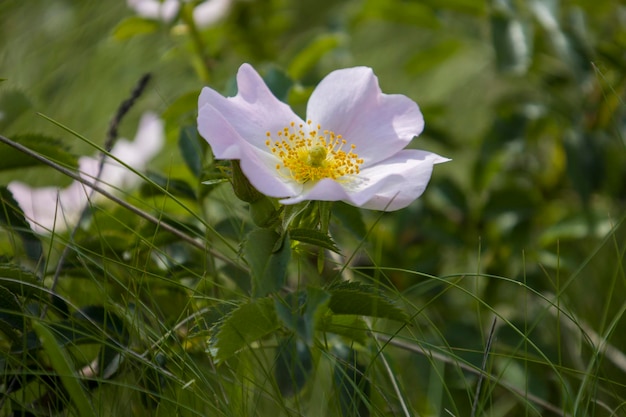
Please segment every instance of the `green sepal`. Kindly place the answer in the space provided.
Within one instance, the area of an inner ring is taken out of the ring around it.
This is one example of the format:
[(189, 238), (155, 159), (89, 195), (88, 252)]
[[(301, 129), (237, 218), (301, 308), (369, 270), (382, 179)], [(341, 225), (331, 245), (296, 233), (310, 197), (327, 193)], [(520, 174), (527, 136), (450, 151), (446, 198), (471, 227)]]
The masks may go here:
[(232, 172), (232, 182), (235, 195), (241, 200), (245, 202), (251, 203), (260, 199), (265, 196), (253, 187), (241, 169), (239, 161), (235, 160), (231, 160)]

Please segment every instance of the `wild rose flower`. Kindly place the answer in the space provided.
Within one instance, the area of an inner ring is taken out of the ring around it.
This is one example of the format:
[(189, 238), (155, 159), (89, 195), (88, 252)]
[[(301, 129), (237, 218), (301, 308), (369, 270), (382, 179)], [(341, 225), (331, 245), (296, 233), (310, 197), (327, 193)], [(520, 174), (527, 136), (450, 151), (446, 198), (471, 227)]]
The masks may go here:
[(343, 201), (355, 206), (371, 209), (391, 211), (404, 208), (421, 195), (429, 181), (434, 165), (449, 160), (438, 155), (421, 150), (405, 149), (411, 140), (422, 132), (424, 125), (423, 117), (417, 104), (404, 95), (387, 95), (382, 93), (372, 69), (365, 67), (358, 67), (334, 71), (322, 80), (312, 94), (307, 105), (306, 120), (302, 120), (289, 107), (274, 96), (256, 71), (247, 63), (240, 67), (237, 75), (238, 95), (226, 98), (210, 88), (204, 87), (199, 98), (198, 131), (209, 142), (216, 158), (240, 160), (241, 169), (254, 187), (265, 195), (281, 199), (281, 204), (295, 204), (306, 200)]

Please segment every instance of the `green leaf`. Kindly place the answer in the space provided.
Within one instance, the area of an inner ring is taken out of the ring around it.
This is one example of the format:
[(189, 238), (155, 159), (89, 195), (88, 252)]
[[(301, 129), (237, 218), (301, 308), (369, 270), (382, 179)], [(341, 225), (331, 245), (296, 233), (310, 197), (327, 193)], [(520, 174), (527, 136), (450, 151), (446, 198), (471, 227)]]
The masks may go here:
[(312, 229), (290, 229), (289, 232), (290, 239), (317, 246), (321, 248), (327, 249), (336, 253), (341, 254), (341, 252), (332, 238), (328, 235), (320, 231)]
[(336, 315), (329, 313), (320, 320), (317, 325), (317, 330), (324, 332), (336, 334), (366, 346), (368, 339), (369, 328), (361, 316), (351, 315)]
[(263, 77), (264, 80), (274, 95), (280, 100), (287, 103), (288, 98), (288, 94), (290, 89), (293, 85), (293, 81), (286, 73), (279, 69), (275, 67), (270, 67), (265, 73)]
[(38, 262), (43, 256), (43, 247), (41, 242), (36, 234), (32, 230), (16, 200), (14, 199), (10, 190), (4, 186), (0, 188), (0, 224), (17, 233), (20, 237), (26, 254), (31, 261)]
[(271, 228), (276, 226), (280, 220), (280, 215), (282, 211), (282, 207), (278, 208), (276, 206), (275, 200), (265, 196), (263, 196), (259, 199), (249, 203), (249, 211), (253, 223), (259, 227), (266, 228)]
[(162, 114), (162, 116), (167, 125), (176, 126), (176, 130), (180, 126), (195, 126), (196, 113), (197, 113), (199, 90), (195, 90), (184, 93), (173, 101)]
[(241, 305), (234, 310), (214, 327), (212, 331), (213, 334), (209, 341), (209, 352), (217, 362), (224, 361), (241, 350), (250, 347), (252, 343), (266, 336), (280, 328), (273, 301), (271, 298), (261, 298)]
[(427, 0), (423, 2), (432, 6), (430, 7), (435, 7), (439, 10), (449, 10), (477, 15), (481, 17), (483, 16), (485, 11), (487, 8), (487, 2), (478, 1), (474, 0)]
[(363, 8), (363, 17), (375, 19), (384, 19), (391, 22), (404, 24), (433, 29), (438, 28), (440, 23), (432, 8), (419, 2), (407, 2), (399, 0), (368, 0)]
[[(10, 125), (20, 118), (22, 115), (31, 110), (32, 104), (29, 98), (23, 93), (17, 90), (9, 90), (0, 95), (0, 131), (5, 135)], [(0, 152), (3, 156), (0, 160), (0, 167), (3, 162), (6, 163), (5, 151), (3, 147), (0, 147)]]
[(361, 210), (355, 207), (342, 202), (337, 202), (333, 205), (332, 210), (333, 218), (335, 218), (350, 232), (357, 238), (360, 239), (364, 238), (367, 233), (366, 227)]
[(178, 143), (181, 154), (187, 166), (197, 179), (199, 178), (202, 172), (204, 151), (199, 140), (199, 138), (196, 126), (186, 126), (181, 128)]
[(283, 325), (294, 332), (303, 340), (311, 346), (314, 342), (314, 334), (316, 330), (317, 323), (328, 310), (327, 304), (330, 297), (330, 293), (318, 288), (310, 287), (303, 291), (302, 290), (287, 294), (284, 298), (275, 297), (275, 306), (278, 318), (282, 321)]
[(188, 199), (196, 201), (197, 197), (195, 191), (192, 186), (182, 179), (169, 178), (157, 173), (149, 172), (145, 175), (155, 184), (147, 183), (142, 184), (140, 191), (142, 196), (149, 196), (160, 195), (167, 191), (174, 196)]
[(292, 396), (298, 393), (306, 383), (313, 370), (313, 361), (310, 349), (308, 345), (292, 335), (282, 339), (279, 343), (276, 354), (275, 362), (274, 375), (281, 394), (286, 397)]
[(462, 46), (461, 42), (455, 39), (443, 39), (426, 48), (422, 49), (410, 58), (406, 64), (406, 68), (409, 74), (419, 74), (429, 70), (438, 68), (446, 60), (450, 58), (460, 50)]
[[(78, 168), (78, 161), (76, 157), (70, 153), (69, 148), (59, 139), (40, 134), (26, 134), (13, 136), (12, 140), (53, 161), (67, 167), (74, 168)], [(3, 156), (0, 159), (0, 171), (4, 171), (18, 169), (22, 169), (37, 166), (49, 166), (5, 144), (0, 144), (0, 154)]]
[(32, 272), (15, 265), (5, 264), (0, 264), (0, 285), (4, 286), (10, 291), (20, 296), (28, 296), (34, 293), (39, 293), (42, 289), (41, 285), (36, 275)]
[(364, 284), (356, 282), (344, 282), (331, 286), (328, 290), (331, 294), (331, 298), (329, 303), (329, 307), (334, 314), (345, 314), (366, 316), (383, 318), (400, 321), (405, 321), (408, 319), (407, 315), (388, 298), (372, 285)]
[(319, 62), (323, 55), (339, 46), (341, 38), (339, 34), (323, 34), (315, 39), (300, 52), (292, 61), (287, 71), (290, 77), (297, 80), (302, 78)]
[(0, 286), (0, 319), (12, 326), (15, 329), (22, 331), (24, 327), (24, 320), (22, 308), (15, 294), (10, 291), (4, 286)]
[(32, 324), (33, 328), (40, 340), (44, 350), (48, 356), (52, 367), (61, 380), (79, 414), (86, 417), (91, 416), (96, 417), (96, 414), (77, 375), (76, 374), (71, 360), (67, 353), (58, 345), (53, 333), (44, 322), (34, 321)]
[(250, 265), (253, 283), (253, 296), (257, 297), (261, 297), (279, 290), (284, 284), (288, 265), (291, 255), (291, 249), (288, 237), (281, 238), (279, 234), (271, 230), (265, 229), (257, 229), (249, 233), (246, 240), (244, 248), (244, 257)]
[(136, 16), (131, 16), (121, 21), (113, 30), (113, 37), (119, 41), (128, 39), (138, 35), (148, 34), (155, 32), (159, 29), (160, 25), (158, 21), (143, 18)]
[(525, 22), (518, 18), (510, 8), (505, 6), (501, 6), (502, 11), (495, 7), (491, 17), (491, 28), (492, 40), (496, 58), (497, 67), (499, 71), (521, 74), (526, 72), (531, 62), (532, 48), (532, 36), (530, 26)]

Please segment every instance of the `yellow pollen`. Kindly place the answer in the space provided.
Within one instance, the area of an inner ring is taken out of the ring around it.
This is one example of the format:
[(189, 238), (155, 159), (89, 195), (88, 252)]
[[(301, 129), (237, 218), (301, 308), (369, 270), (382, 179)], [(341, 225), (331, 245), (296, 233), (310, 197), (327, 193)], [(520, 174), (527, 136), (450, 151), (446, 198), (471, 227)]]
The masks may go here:
[(357, 147), (353, 144), (349, 145), (349, 152), (342, 149), (348, 143), (342, 136), (327, 130), (322, 130), (320, 125), (313, 125), (309, 119), (304, 125), (291, 122), (289, 126), (282, 129), (275, 134), (275, 141), (270, 132), (265, 133), (268, 139), (265, 143), (272, 153), (280, 159), (280, 163), (276, 163), (276, 168), (282, 175), (286, 175), (299, 183), (314, 182), (326, 178), (337, 180), (347, 176), (358, 174), (363, 160), (354, 151)]

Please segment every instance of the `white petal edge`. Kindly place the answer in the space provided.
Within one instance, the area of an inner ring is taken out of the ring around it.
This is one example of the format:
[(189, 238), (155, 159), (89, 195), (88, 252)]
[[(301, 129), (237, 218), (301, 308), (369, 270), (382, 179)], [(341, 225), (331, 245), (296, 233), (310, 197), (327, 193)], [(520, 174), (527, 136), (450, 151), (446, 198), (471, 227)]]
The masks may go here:
[(361, 172), (358, 178), (362, 180), (347, 185), (330, 179), (321, 180), (312, 187), (296, 197), (281, 200), (281, 204), (294, 204), (307, 200), (342, 201), (355, 206), (374, 210), (393, 211), (405, 208), (423, 193), (431, 177), (433, 165), (449, 161), (450, 160), (433, 153), (419, 150), (404, 150), (382, 162)]

